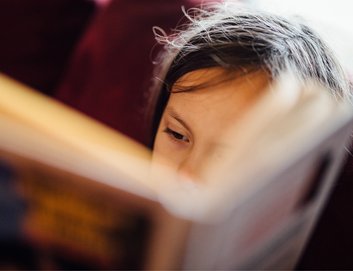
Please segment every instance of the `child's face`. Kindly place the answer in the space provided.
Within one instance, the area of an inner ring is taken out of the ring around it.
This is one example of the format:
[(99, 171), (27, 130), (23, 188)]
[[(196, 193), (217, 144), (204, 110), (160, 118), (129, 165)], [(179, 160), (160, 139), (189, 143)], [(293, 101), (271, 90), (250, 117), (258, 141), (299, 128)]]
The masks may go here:
[[(201, 168), (203, 159), (212, 156), (217, 159), (222, 159), (223, 153), (231, 148), (237, 147), (235, 143), (222, 138), (222, 134), (229, 125), (240, 117), (241, 113), (262, 90), (265, 89), (269, 82), (268, 75), (263, 71), (259, 71), (239, 76), (235, 76), (230, 80), (221, 80), (225, 78), (224, 70), (219, 68), (212, 68), (198, 70), (188, 73), (180, 78), (176, 83), (173, 89), (160, 123), (156, 136), (154, 147), (153, 159), (168, 165), (174, 169), (192, 177), (197, 177)], [(185, 92), (178, 92), (178, 87), (200, 86), (205, 82), (205, 87)]]

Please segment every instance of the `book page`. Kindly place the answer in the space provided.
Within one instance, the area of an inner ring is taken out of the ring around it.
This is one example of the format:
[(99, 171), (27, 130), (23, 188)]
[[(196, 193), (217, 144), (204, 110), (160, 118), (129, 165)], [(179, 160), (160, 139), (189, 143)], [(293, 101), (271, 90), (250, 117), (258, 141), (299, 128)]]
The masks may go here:
[[(145, 182), (145, 187), (151, 184), (144, 178), (148, 172), (151, 154), (148, 149), (108, 127), (60, 103), (6, 77), (1, 74), (0, 79), (0, 114), (4, 119), (3, 128), (4, 132), (3, 137), (9, 140), (15, 136), (21, 137), (5, 145), (14, 148), (24, 140), (35, 140), (32, 146), (41, 142), (47, 146), (36, 150), (28, 150), (27, 154), (41, 152), (37, 158), (41, 157), (47, 163), (55, 162), (50, 159), (56, 159), (55, 166), (62, 162), (65, 166), (71, 166), (70, 170), (80, 170), (80, 161), (85, 164), (85, 158), (96, 164), (96, 168), (102, 166), (107, 169), (123, 172), (136, 181)], [(15, 135), (11, 135), (12, 128), (7, 126), (17, 126), (13, 129), (25, 130)], [(18, 151), (24, 150), (32, 145), (18, 146)], [(95, 167), (83, 166), (87, 172)], [(137, 166), (141, 170), (134, 170)], [(50, 148), (56, 149), (49, 152)]]

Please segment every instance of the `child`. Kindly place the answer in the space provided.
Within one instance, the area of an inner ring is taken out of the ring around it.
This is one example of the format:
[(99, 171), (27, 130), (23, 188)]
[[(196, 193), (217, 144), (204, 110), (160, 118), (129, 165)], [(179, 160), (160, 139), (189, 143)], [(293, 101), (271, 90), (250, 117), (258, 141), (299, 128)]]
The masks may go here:
[(342, 69), (331, 51), (315, 32), (298, 19), (289, 19), (259, 11), (245, 9), (235, 4), (223, 3), (203, 10), (193, 9), (185, 15), (192, 23), (170, 37), (165, 36), (160, 28), (155, 28), (157, 40), (165, 45), (165, 51), (160, 58), (156, 81), (151, 98), (154, 109), (152, 126), (154, 157), (163, 157), (170, 166), (191, 176), (196, 176), (202, 159), (208, 156), (210, 148), (223, 150), (230, 147), (231, 142), (222, 142), (221, 131), (235, 119), (244, 107), (282, 73), (289, 70), (302, 81), (314, 79), (330, 90), (333, 97), (349, 99), (349, 84)]

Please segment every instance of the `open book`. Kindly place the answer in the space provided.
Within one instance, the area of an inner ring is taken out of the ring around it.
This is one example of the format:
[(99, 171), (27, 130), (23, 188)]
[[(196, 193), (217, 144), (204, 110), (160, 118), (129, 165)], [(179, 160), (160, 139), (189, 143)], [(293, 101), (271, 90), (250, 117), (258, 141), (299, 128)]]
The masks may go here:
[(346, 154), (345, 146), (349, 141), (353, 123), (353, 113), (345, 103), (336, 101), (317, 85), (310, 83), (304, 86), (286, 78), (261, 97), (226, 134), (236, 142), (238, 147), (221, 163), (206, 160), (201, 180), (193, 182), (162, 166), (154, 165), (151, 170), (151, 155), (150, 151), (113, 130), (4, 76), (0, 77), (0, 268), (51, 269), (267, 269), (293, 269), (329, 193)]

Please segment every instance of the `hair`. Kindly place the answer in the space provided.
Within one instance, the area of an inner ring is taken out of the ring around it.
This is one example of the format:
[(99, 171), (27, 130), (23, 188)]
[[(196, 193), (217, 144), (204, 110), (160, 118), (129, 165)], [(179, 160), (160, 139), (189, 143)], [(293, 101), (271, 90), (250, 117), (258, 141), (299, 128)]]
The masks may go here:
[(183, 10), (185, 16), (190, 22), (181, 26), (172, 35), (167, 36), (162, 29), (155, 27), (154, 31), (157, 41), (164, 46), (164, 50), (155, 61), (158, 65), (155, 71), (154, 85), (151, 90), (152, 122), (152, 143), (162, 115), (169, 98), (173, 86), (179, 78), (189, 72), (205, 68), (221, 67), (228, 71), (240, 71), (246, 73), (257, 70), (263, 69), (268, 72), (270, 78), (275, 79), (283, 72), (289, 70), (301, 80), (314, 79), (324, 86), (338, 99), (350, 98), (350, 88), (343, 70), (330, 49), (313, 30), (303, 23), (301, 17), (286, 18), (258, 10), (248, 9), (233, 3), (225, 3), (202, 7), (202, 9), (194, 8), (187, 11)]

